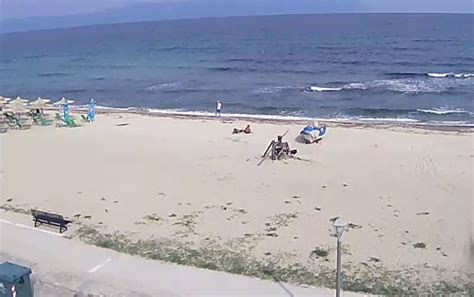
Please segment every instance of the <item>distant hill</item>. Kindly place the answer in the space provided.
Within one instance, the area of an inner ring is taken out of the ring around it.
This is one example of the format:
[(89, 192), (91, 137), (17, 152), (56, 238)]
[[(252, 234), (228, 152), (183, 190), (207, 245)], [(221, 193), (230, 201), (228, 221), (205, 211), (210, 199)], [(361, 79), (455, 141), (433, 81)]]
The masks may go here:
[(241, 1), (219, 0), (220, 1), (201, 2), (180, 2), (158, 3), (146, 3), (129, 5), (118, 9), (108, 10), (96, 13), (71, 15), (52, 17), (32, 17), (21, 19), (7, 19), (0, 22), (0, 33), (70, 27), (89, 25), (134, 22), (164, 20), (211, 17), (258, 15), (295, 14), (299, 14), (339, 12), (353, 12), (356, 8), (355, 3), (358, 1), (342, 0), (296, 0), (292, 1), (278, 0), (267, 0)]

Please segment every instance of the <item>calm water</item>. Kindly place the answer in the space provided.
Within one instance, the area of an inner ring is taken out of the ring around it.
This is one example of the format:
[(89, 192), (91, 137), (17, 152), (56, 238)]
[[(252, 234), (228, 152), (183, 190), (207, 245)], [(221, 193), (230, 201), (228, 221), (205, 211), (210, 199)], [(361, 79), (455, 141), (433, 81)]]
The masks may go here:
[(201, 112), (213, 111), (216, 98), (224, 101), (224, 112), (244, 114), (328, 118), (335, 119), (440, 122), (450, 124), (474, 124), (474, 15), (308, 15), (234, 18), (177, 21), (110, 25), (41, 31), (0, 35), (0, 93), (4, 96), (38, 97), (57, 98), (63, 96), (74, 99), (80, 104), (93, 97), (103, 106), (120, 107), (134, 107)]

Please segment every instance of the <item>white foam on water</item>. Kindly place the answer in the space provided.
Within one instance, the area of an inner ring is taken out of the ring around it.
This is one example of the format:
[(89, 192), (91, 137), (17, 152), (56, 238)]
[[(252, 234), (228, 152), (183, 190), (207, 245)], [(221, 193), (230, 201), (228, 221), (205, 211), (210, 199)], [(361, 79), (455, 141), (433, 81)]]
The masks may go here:
[[(324, 118), (308, 117), (288, 115), (283, 116), (275, 115), (246, 114), (234, 113), (227, 113), (222, 115), (222, 117), (237, 118), (263, 119), (270, 120), (279, 120), (312, 121), (316, 120), (321, 121), (339, 123), (348, 123), (346, 122), (355, 123), (419, 123), (420, 121), (415, 119), (405, 118), (382, 118), (360, 117), (347, 117), (343, 116), (335, 118)], [(169, 114), (179, 115), (196, 116), (214, 117), (216, 115), (212, 112), (200, 111), (185, 111), (177, 109), (162, 110), (160, 109), (150, 109), (150, 113)]]
[(356, 117), (358, 116), (350, 117), (345, 117), (343, 116), (339, 118), (331, 119), (331, 120), (335, 122), (341, 122), (362, 123), (419, 123), (420, 121), (415, 119), (405, 118), (385, 118), (363, 117)]
[(344, 86), (343, 89), (354, 89), (365, 90), (369, 88), (368, 84), (364, 83), (351, 83)]
[(438, 93), (442, 92), (446, 90), (446, 86), (443, 84), (435, 83), (423, 80), (409, 79), (397, 79), (395, 80), (377, 80), (371, 83), (371, 88), (378, 88), (378, 87), (387, 89), (387, 90), (399, 92), (407, 94), (428, 93)]
[(474, 127), (474, 125), (470, 123), (467, 121), (432, 121), (425, 123), (426, 125), (445, 126), (452, 126), (469, 127)]
[(455, 78), (467, 78), (474, 77), (474, 73), (454, 73), (450, 72), (448, 73), (427, 73), (428, 76), (434, 78), (450, 78), (448, 77)]
[(468, 73), (464, 74), (455, 74), (454, 76), (457, 78), (467, 78), (474, 77), (474, 74), (472, 73)]
[(428, 73), (426, 74), (430, 77), (437, 78), (443, 78), (448, 77), (449, 73)]
[(410, 123), (415, 123), (420, 121), (418, 120), (407, 118), (358, 118), (355, 120), (366, 122), (391, 122)]
[(272, 88), (263, 87), (261, 88), (256, 89), (253, 93), (256, 94), (269, 94), (274, 93), (274, 90), (270, 89)]
[(343, 89), (342, 87), (325, 87), (311, 86), (310, 89), (312, 91), (322, 92), (329, 91), (339, 91)]
[(413, 124), (427, 126), (444, 126), (448, 127), (452, 126), (463, 127), (474, 127), (474, 124), (467, 121), (423, 121), (414, 119), (406, 118), (381, 118), (359, 117), (350, 117), (340, 116), (342, 117), (331, 119), (319, 119), (322, 121), (339, 123), (343, 122), (347, 123), (347, 122), (351, 123), (362, 124), (366, 123), (369, 124), (409, 124), (407, 125)]
[(299, 87), (293, 86), (277, 86), (273, 87), (262, 87), (257, 89), (252, 92), (255, 94), (271, 94), (280, 92), (286, 90), (290, 90), (299, 89)]
[[(289, 115), (272, 115), (252, 114), (230, 113), (222, 114), (222, 118), (245, 118), (259, 120), (272, 120), (295, 121), (320, 121), (338, 123), (352, 123), (361, 124), (368, 123), (381, 124), (398, 123), (432, 125), (455, 126), (473, 127), (474, 125), (467, 121), (433, 121), (427, 122), (409, 118), (398, 117), (400, 118), (381, 118), (369, 117), (347, 116), (340, 114), (339, 116), (327, 118), (323, 117), (313, 117), (301, 116), (305, 113), (301, 112), (294, 112)], [(104, 106), (97, 106), (97, 110), (110, 110), (128, 112), (143, 112), (153, 114), (203, 117), (213, 117), (215, 116), (214, 112), (204, 111), (191, 111), (180, 109), (158, 109), (150, 108), (132, 107), (120, 108)], [(450, 111), (462, 112), (455, 109)], [(427, 112), (432, 110), (426, 109)], [(438, 110), (438, 112), (444, 112), (439, 110)]]
[(451, 89), (467, 85), (471, 85), (473, 82), (471, 78), (474, 77), (474, 73), (427, 73), (426, 75), (433, 78), (450, 78), (448, 79), (411, 78), (388, 79), (376, 80), (364, 82), (357, 82), (349, 83), (344, 85), (323, 87), (314, 85), (309, 87), (309, 91), (318, 92), (353, 90), (368, 90), (377, 89), (398, 92), (406, 94), (431, 93), (441, 93)]
[(418, 112), (428, 113), (440, 115), (451, 114), (456, 114), (469, 113), (471, 112), (462, 109), (450, 107), (438, 107), (440, 108), (426, 109), (417, 109)]
[(151, 91), (155, 90), (159, 90), (169, 88), (176, 87), (180, 85), (180, 82), (176, 82), (178, 81), (174, 82), (168, 82), (156, 85), (154, 85), (147, 87), (147, 90)]
[[(225, 113), (220, 117), (226, 118), (224, 117), (235, 118), (251, 118), (258, 119), (279, 120), (313, 120), (314, 118), (298, 116), (288, 115), (272, 115), (252, 114), (230, 113)], [(189, 116), (195, 116), (212, 117), (216, 116), (214, 112), (202, 111), (190, 111), (179, 109), (148, 109), (148, 112), (158, 114), (180, 115)]]
[(363, 83), (353, 83), (347, 84), (341, 87), (323, 87), (311, 86), (309, 90), (320, 92), (330, 91), (353, 90), (365, 90), (378, 88), (381, 89), (398, 92), (409, 94), (424, 93), (438, 93), (443, 91), (447, 88), (443, 85), (431, 82), (421, 80), (407, 79), (397, 79), (393, 80), (377, 80), (369, 82)]

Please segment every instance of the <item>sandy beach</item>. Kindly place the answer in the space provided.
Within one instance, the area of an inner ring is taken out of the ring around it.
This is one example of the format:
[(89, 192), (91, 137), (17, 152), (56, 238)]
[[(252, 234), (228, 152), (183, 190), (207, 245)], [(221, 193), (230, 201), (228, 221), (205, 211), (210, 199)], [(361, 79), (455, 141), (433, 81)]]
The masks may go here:
[[(402, 282), (393, 286), (410, 286), (410, 280), (421, 285), (404, 292), (442, 292), (444, 283), (466, 289), (474, 262), (473, 255), (473, 140), (472, 131), (443, 131), (395, 126), (388, 127), (330, 126), (327, 137), (319, 144), (306, 145), (296, 142), (302, 124), (251, 122), (253, 133), (232, 135), (232, 128), (244, 128), (247, 121), (224, 118), (219, 119), (159, 117), (122, 113), (118, 114), (100, 114), (95, 122), (78, 128), (35, 127), (25, 131), (12, 130), (0, 135), (1, 161), (1, 209), (19, 212), (33, 208), (59, 213), (74, 220), (69, 232), (73, 237), (84, 227), (92, 228), (100, 234), (120, 234), (132, 241), (165, 240), (197, 249), (215, 247), (236, 251), (260, 262), (276, 261), (281, 267), (297, 264), (316, 274), (334, 269), (336, 240), (333, 236), (332, 220), (340, 216), (349, 223), (349, 230), (344, 236), (343, 261), (347, 270), (347, 278), (371, 282), (370, 287), (381, 274), (387, 276), (387, 283), (399, 278)], [(257, 166), (268, 143), (288, 129), (285, 141), (298, 150), (297, 159), (278, 161), (267, 160)]]

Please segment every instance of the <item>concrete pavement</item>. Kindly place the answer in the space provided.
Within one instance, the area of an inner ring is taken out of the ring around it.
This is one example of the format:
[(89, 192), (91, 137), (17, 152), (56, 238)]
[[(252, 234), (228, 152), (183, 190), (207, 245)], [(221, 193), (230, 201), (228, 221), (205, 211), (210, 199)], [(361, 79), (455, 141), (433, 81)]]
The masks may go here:
[[(148, 260), (138, 257), (127, 255), (85, 244), (76, 239), (68, 239), (53, 232), (44, 232), (31, 228), (32, 222), (28, 216), (2, 212), (0, 223), (0, 260), (14, 262), (31, 267), (34, 275), (36, 296), (60, 297), (73, 296), (86, 296), (91, 293), (95, 296), (132, 296), (136, 297), (155, 296), (262, 296), (334, 296), (334, 290), (315, 288), (305, 288), (256, 279), (248, 277)], [(362, 296), (354, 293), (344, 293), (343, 296)]]

